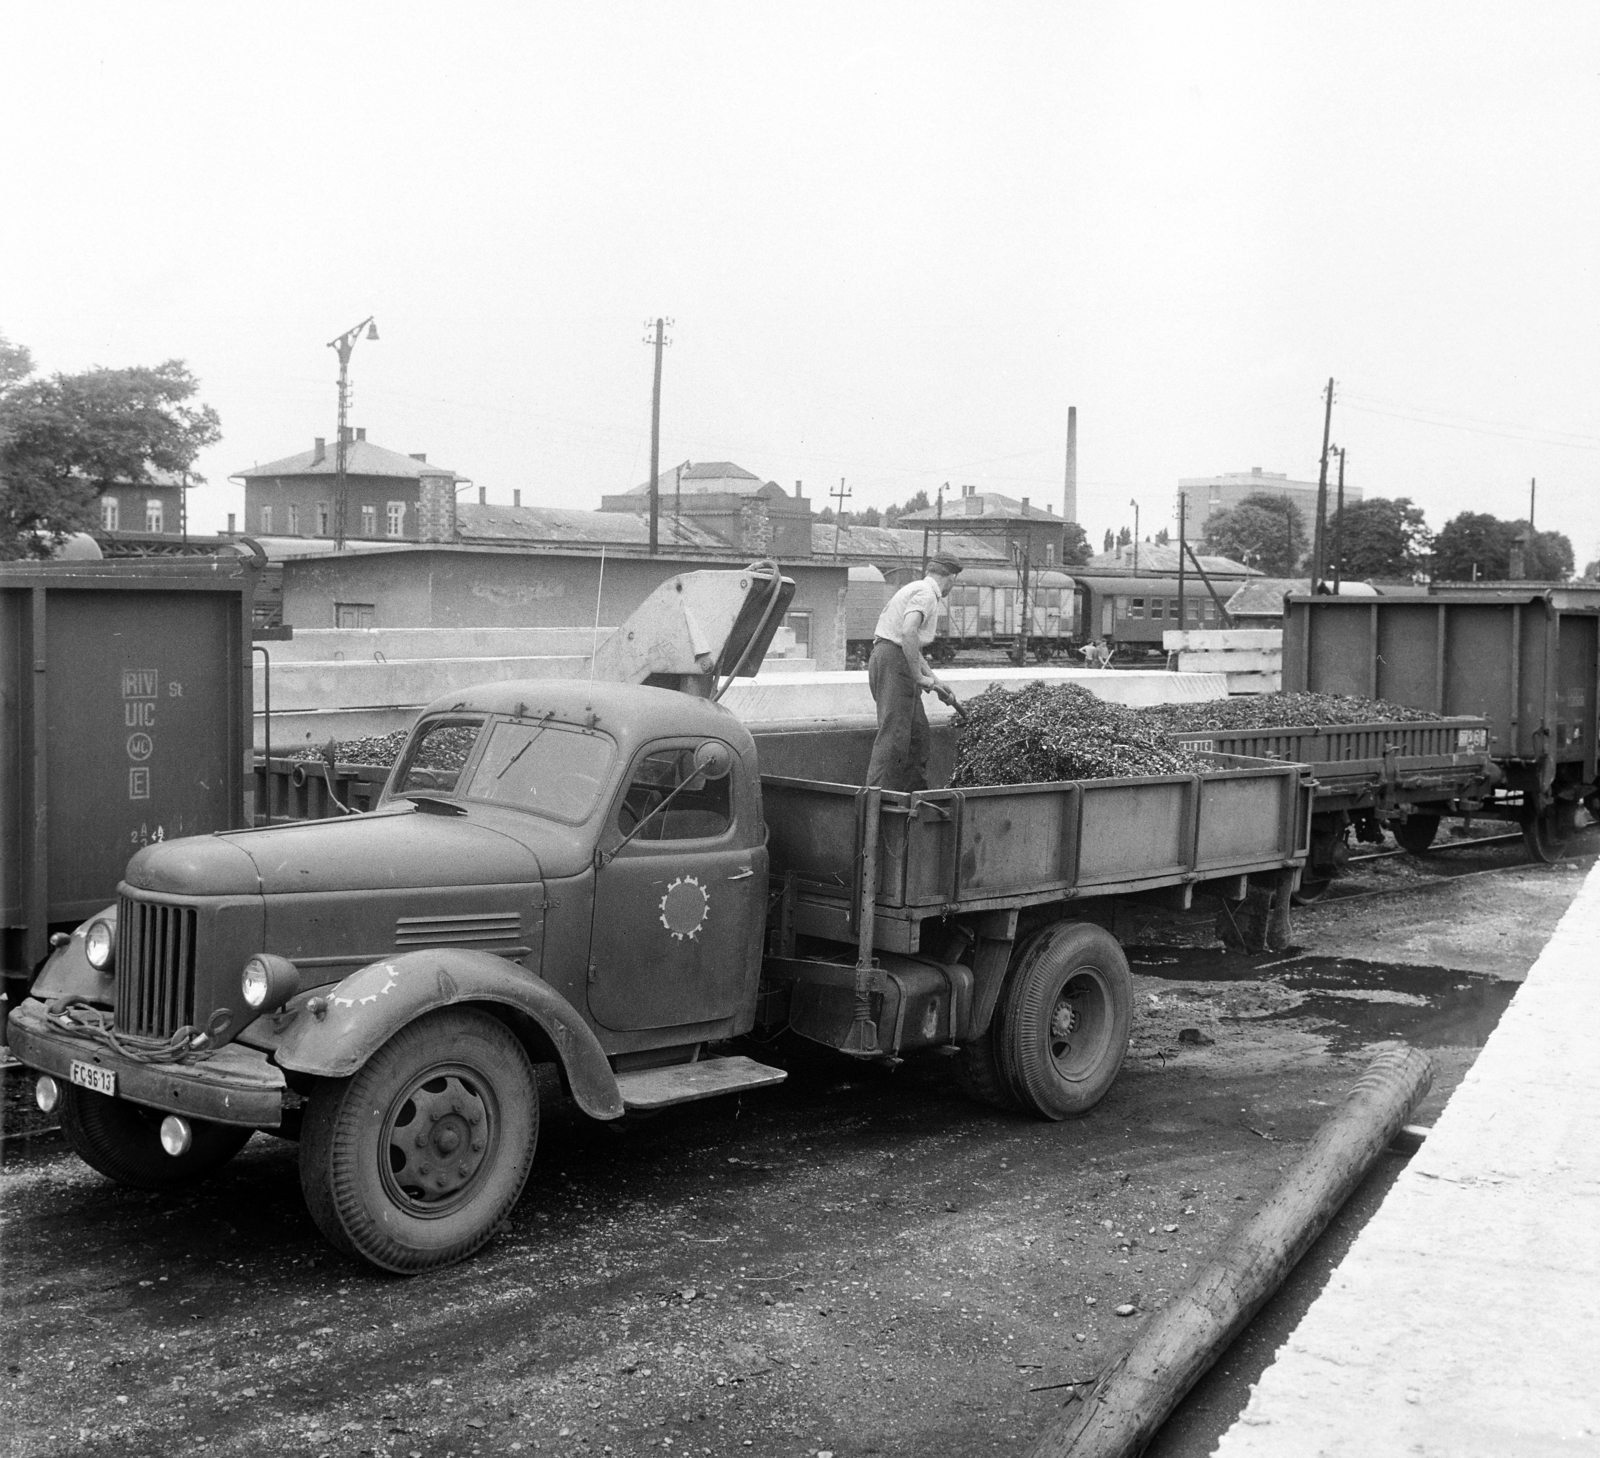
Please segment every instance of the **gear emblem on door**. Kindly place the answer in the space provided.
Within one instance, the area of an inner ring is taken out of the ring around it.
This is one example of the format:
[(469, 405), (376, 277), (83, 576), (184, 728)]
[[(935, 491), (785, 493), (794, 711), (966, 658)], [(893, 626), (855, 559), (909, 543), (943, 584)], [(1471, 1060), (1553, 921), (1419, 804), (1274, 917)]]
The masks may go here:
[(660, 921), (676, 940), (693, 939), (704, 924), (708, 911), (709, 900), (706, 890), (694, 876), (683, 876), (672, 881), (660, 901)]

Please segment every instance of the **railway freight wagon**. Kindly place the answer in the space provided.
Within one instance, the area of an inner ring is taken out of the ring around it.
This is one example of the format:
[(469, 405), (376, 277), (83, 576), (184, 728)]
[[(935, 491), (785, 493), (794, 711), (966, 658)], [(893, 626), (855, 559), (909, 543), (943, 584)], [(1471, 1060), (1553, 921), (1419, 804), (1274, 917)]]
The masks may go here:
[(1435, 720), (1178, 732), (1176, 737), (1202, 750), (1309, 766), (1315, 787), (1309, 857), (1295, 897), (1301, 901), (1319, 898), (1347, 864), (1352, 831), (1358, 839), (1376, 845), (1390, 830), (1402, 848), (1419, 855), (1433, 844), (1442, 816), (1479, 813), (1500, 774), (1489, 757), (1489, 725), (1482, 718), (1458, 717)]
[[(1178, 580), (1174, 577), (1090, 577), (1080, 574), (1076, 577), (1077, 617), (1084, 639), (1103, 640), (1127, 653), (1165, 656), (1163, 634), (1175, 629), (1218, 628), (1223, 626), (1219, 608), (1202, 581), (1193, 576), (1185, 579), (1181, 622)], [(1222, 589), (1230, 593), (1237, 584), (1227, 583)]]
[(260, 574), (256, 564), (231, 554), (211, 559), (7, 563), (0, 566), (0, 971), (14, 1000), (58, 936), (113, 898), (128, 857), (145, 845), (249, 824), (252, 600)]
[[(1540, 860), (1555, 860), (1575, 828), (1578, 807), (1600, 812), (1596, 786), (1597, 674), (1600, 670), (1600, 606), (1567, 597), (1509, 588), (1502, 593), (1467, 592), (1354, 599), (1296, 595), (1286, 598), (1283, 668), (1284, 690), (1350, 694), (1392, 701), (1448, 716), (1467, 715), (1486, 720), (1496, 782), (1482, 812), (1518, 822), (1531, 853)], [(1442, 798), (1437, 813), (1449, 813)]]

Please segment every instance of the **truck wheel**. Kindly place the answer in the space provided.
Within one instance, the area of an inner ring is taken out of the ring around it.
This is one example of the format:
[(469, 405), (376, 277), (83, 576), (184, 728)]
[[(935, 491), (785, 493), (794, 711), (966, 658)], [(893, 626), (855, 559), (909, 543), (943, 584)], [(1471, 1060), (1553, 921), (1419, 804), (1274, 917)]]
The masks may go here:
[(1405, 850), (1415, 855), (1426, 853), (1433, 843), (1440, 825), (1440, 816), (1436, 814), (1414, 813), (1391, 827), (1397, 843)]
[[(1012, 1092), (1001, 1069), (995, 1045), (995, 1028), (992, 1024), (979, 1039), (961, 1045), (958, 1063), (958, 1081), (964, 1093), (977, 1102), (1008, 1111), (1017, 1111), (1023, 1106)], [(1000, 1018), (998, 1008), (994, 1020)]]
[(997, 1039), (1002, 1073), (1024, 1107), (1055, 1121), (1087, 1113), (1106, 1095), (1120, 1070), (1131, 1037), (1132, 985), (1128, 964), (1117, 941), (1105, 930), (1090, 923), (1060, 923), (1039, 933), (1028, 945), (1011, 976)]
[(161, 1145), (159, 1131), (165, 1115), (160, 1111), (71, 1085), (64, 1085), (61, 1112), (62, 1127), (75, 1153), (93, 1168), (121, 1184), (145, 1190), (161, 1190), (180, 1186), (210, 1175), (234, 1157), (249, 1139), (254, 1130), (190, 1118), (192, 1143), (183, 1155), (169, 1156)]
[(353, 1077), (319, 1085), (309, 1103), (300, 1152), (301, 1183), (310, 1213), (328, 1242), (385, 1270), (407, 1274), (453, 1263), (473, 1253), (491, 1237), (521, 1195), (534, 1154), (539, 1120), (537, 1083), (525, 1051), (511, 1032), (490, 1014), (469, 1009), (448, 1007), (409, 1024), (382, 1046)]

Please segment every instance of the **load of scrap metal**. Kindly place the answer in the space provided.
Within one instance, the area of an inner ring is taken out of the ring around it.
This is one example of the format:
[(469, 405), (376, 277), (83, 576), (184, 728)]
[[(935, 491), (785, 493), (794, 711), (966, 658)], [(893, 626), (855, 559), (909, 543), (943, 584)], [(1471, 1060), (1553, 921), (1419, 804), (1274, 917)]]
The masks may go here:
[(1174, 731), (1274, 729), (1301, 726), (1326, 726), (1429, 721), (1441, 717), (1431, 712), (1389, 702), (1347, 695), (1305, 692), (1284, 692), (1260, 695), (1246, 695), (1214, 701), (1155, 705), (1140, 711), (1155, 722)]
[(1172, 740), (1170, 730), (1139, 711), (1100, 700), (1083, 687), (1072, 684), (1036, 682), (1014, 692), (996, 685), (966, 702), (967, 720), (958, 733), (953, 787), (1041, 783), (1049, 781), (1204, 773), (1216, 767), (1202, 754)]

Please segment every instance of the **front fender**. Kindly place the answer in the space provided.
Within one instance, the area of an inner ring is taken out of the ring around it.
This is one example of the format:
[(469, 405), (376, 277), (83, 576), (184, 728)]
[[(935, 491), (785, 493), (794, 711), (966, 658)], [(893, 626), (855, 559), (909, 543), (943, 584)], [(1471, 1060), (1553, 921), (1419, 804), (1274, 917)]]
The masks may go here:
[(90, 1002), (105, 1005), (112, 1001), (117, 969), (114, 964), (109, 974), (99, 972), (88, 961), (85, 949), (85, 931), (95, 920), (105, 920), (115, 929), (118, 908), (114, 903), (103, 911), (86, 919), (75, 928), (69, 941), (56, 948), (42, 967), (31, 989), (32, 995), (46, 1002), (65, 996), (79, 996)]
[[(587, 1116), (606, 1120), (618, 1118), (625, 1112), (620, 1091), (601, 1044), (573, 1007), (538, 977), (506, 959), (472, 949), (446, 948), (409, 952), (370, 964), (314, 998), (295, 1000), (279, 1025), (275, 1061), (286, 1070), (323, 1077), (349, 1077), (398, 1030), (433, 1010), (460, 1003), (499, 1003), (525, 1014), (545, 1033), (562, 1063), (573, 1097)], [(311, 1009), (319, 1000), (327, 1008), (320, 1018)]]

